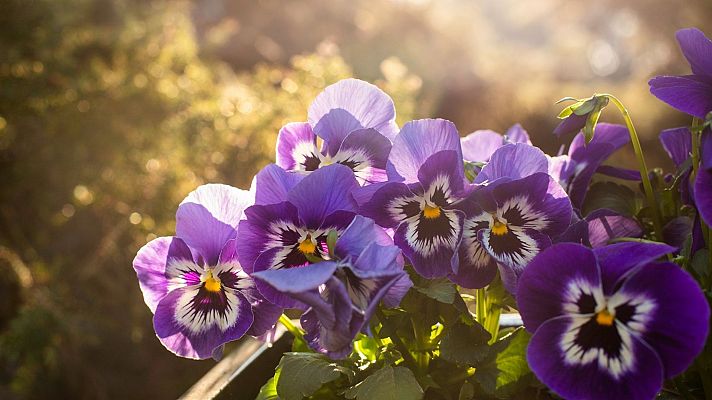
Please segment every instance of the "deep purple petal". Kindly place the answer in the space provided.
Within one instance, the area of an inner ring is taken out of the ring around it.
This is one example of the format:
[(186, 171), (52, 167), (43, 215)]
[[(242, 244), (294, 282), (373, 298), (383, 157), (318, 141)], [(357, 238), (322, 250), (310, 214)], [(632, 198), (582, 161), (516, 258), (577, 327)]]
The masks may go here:
[(664, 148), (674, 163), (676, 167), (679, 167), (686, 159), (690, 157), (692, 147), (691, 142), (691, 133), (689, 128), (684, 127), (682, 128), (675, 128), (664, 130), (660, 133), (660, 140)]
[(685, 113), (704, 119), (709, 112), (712, 111), (712, 81), (695, 75), (689, 75), (685, 76), (659, 76), (649, 80), (650, 92), (659, 99), (671, 106)]
[(700, 168), (695, 179), (694, 192), (695, 204), (701, 217), (708, 226), (712, 226), (712, 170), (708, 170), (703, 168)]
[(387, 308), (394, 308), (399, 306), (401, 301), (413, 285), (413, 283), (410, 278), (406, 273), (397, 278), (391, 287), (386, 291), (382, 299), (383, 305)]
[[(301, 300), (292, 294), (285, 293), (275, 288), (271, 285), (261, 279), (254, 279), (255, 286), (261, 295), (269, 302), (285, 309), (305, 309), (308, 307)], [(307, 264), (305, 259), (305, 264), (297, 266), (291, 266), (287, 268), (282, 268), (272, 267), (279, 262), (275, 260), (279, 257), (278, 252), (281, 249), (273, 248), (260, 254), (255, 262), (256, 270), (250, 275), (254, 276), (260, 272), (269, 271), (290, 270), (302, 268)]]
[(663, 368), (660, 360), (654, 351), (642, 341), (633, 336), (630, 350), (634, 358), (634, 365), (631, 370), (615, 379), (607, 369), (602, 368), (597, 359), (584, 364), (573, 364), (565, 359), (562, 342), (571, 323), (568, 318), (563, 317), (549, 320), (540, 327), (529, 342), (527, 353), (527, 359), (530, 367), (540, 381), (563, 398), (581, 400), (597, 400), (601, 399), (620, 400), (651, 400), (661, 388), (663, 377)]
[(391, 146), (390, 140), (374, 129), (360, 129), (352, 132), (346, 136), (334, 157), (334, 161), (350, 167), (354, 172), (361, 183), (368, 183), (381, 182), (386, 180), (386, 165)]
[(355, 79), (345, 79), (327, 87), (316, 98), (308, 109), (308, 120), (318, 135), (328, 142), (340, 144), (345, 136), (352, 131), (351, 126), (329, 126), (330, 129), (322, 129), (318, 127), (319, 122), (328, 114), (334, 110), (340, 110), (336, 113), (345, 112), (361, 126), (357, 128), (374, 128), (391, 140), (397, 135), (398, 128), (395, 122), (395, 107), (390, 97), (379, 88), (369, 83)]
[(518, 281), (516, 297), (518, 307), (526, 328), (530, 332), (536, 331), (546, 320), (563, 315), (563, 308), (570, 283), (577, 281), (582, 281), (592, 288), (600, 288), (600, 275), (593, 252), (582, 245), (570, 243), (560, 243), (552, 246), (538, 254), (524, 270)]
[(488, 161), (494, 152), (505, 144), (505, 140), (503, 136), (498, 133), (491, 130), (478, 130), (461, 139), (461, 143), (464, 160), (474, 162), (484, 162)]
[(468, 288), (482, 288), (491, 282), (497, 274), (497, 265), (496, 261), (488, 252), (479, 240), (478, 235), (479, 230), (483, 229), (489, 226), (489, 215), (481, 211), (472, 214), (467, 217), (464, 223), (463, 230), (463, 237), (459, 249), (459, 262), (450, 278), (454, 282), (461, 286)]
[(621, 215), (613, 211), (606, 209), (597, 209), (585, 218), (588, 224), (588, 237), (590, 245), (595, 248), (605, 246), (612, 239), (623, 237), (640, 237), (643, 232), (641, 227), (635, 219)]
[(174, 290), (164, 297), (158, 305), (154, 317), (154, 327), (157, 335), (163, 345), (173, 353), (182, 357), (197, 359), (204, 359), (211, 358), (215, 349), (225, 343), (238, 339), (244, 335), (250, 327), (253, 321), (253, 315), (250, 304), (239, 291), (229, 290), (229, 308), (220, 308), (225, 314), (209, 311), (217, 308), (207, 307), (203, 303), (201, 309), (205, 312), (197, 311), (192, 304), (193, 300), (200, 289), (194, 286)]
[[(280, 249), (285, 246), (297, 244), (297, 238), (293, 238), (293, 243), (287, 240), (286, 233), (288, 233), (287, 226), (298, 226), (299, 222), (296, 208), (289, 201), (277, 204), (263, 205), (255, 205), (248, 208), (245, 212), (247, 219), (242, 221), (239, 226), (239, 233), (237, 239), (237, 253), (242, 268), (249, 274), (255, 270), (255, 263), (259, 255), (270, 248), (279, 247)], [(277, 237), (279, 240), (268, 240), (272, 237)]]
[(462, 160), (456, 151), (449, 150), (445, 150), (436, 153), (429, 157), (423, 164), (419, 170), (418, 175), (419, 180), (424, 190), (429, 193), (435, 190), (441, 190), (445, 195), (446, 201), (451, 202), (457, 199), (455, 197), (464, 197), (463, 191), (465, 180), (463, 164)]
[(507, 141), (511, 143), (524, 143), (532, 145), (528, 132), (518, 123), (512, 126), (506, 131), (505, 136)]
[(193, 255), (188, 247), (181, 239), (173, 237), (160, 237), (149, 242), (140, 249), (133, 261), (133, 266), (138, 278), (140, 287), (143, 294), (144, 300), (151, 311), (155, 312), (156, 307), (161, 299), (168, 293), (169, 278), (166, 274), (167, 266), (172, 263), (194, 263)]
[(412, 121), (404, 125), (400, 132), (394, 140), (387, 166), (389, 180), (402, 181), (406, 183), (413, 183), (418, 182), (418, 172), (423, 163), (432, 155), (443, 150), (455, 150), (461, 159), (462, 153), (458, 131), (452, 122), (441, 119), (426, 119)]
[(265, 299), (257, 289), (250, 277), (249, 279), (250, 285), (240, 289), (241, 294), (250, 302), (254, 317), (253, 323), (247, 333), (252, 336), (257, 337), (264, 336), (260, 340), (271, 343), (277, 321), (283, 312), (283, 308), (273, 304)]
[(700, 151), (701, 163), (702, 167), (708, 171), (712, 169), (712, 131), (708, 128), (702, 132), (701, 139)]
[(635, 181), (641, 181), (641, 176), (639, 171), (635, 170), (606, 165), (601, 165), (594, 171), (597, 173), (608, 176), (624, 180)]
[(254, 202), (254, 196), (251, 192), (220, 184), (207, 184), (199, 187), (185, 198), (178, 208), (176, 215), (176, 236), (184, 240), (188, 246), (198, 251), (209, 265), (214, 265), (217, 261), (221, 249), (227, 241), (236, 237), (238, 223), (244, 216), (244, 210)]
[(677, 31), (676, 36), (681, 50), (688, 61), (694, 74), (700, 75), (712, 78), (712, 41), (705, 36), (703, 32), (696, 28), (688, 28)]
[(362, 215), (372, 219), (382, 227), (391, 228), (395, 228), (400, 224), (403, 219), (413, 216), (420, 212), (420, 198), (413, 194), (406, 184), (394, 182), (390, 182), (381, 186), (372, 196), (370, 200), (361, 206), (359, 213)]
[(497, 260), (498, 264), (498, 268), (505, 289), (514, 294), (520, 277), (527, 266), (541, 251), (551, 246), (551, 241), (548, 236), (532, 229), (525, 229), (518, 231), (511, 230), (505, 237), (510, 243), (502, 245), (502, 240), (496, 241), (497, 237), (489, 230), (481, 230), (478, 236), (480, 240), (491, 256)]
[(343, 165), (335, 164), (314, 171), (295, 186), (288, 194), (288, 201), (297, 208), (300, 219), (307, 228), (314, 229), (319, 228), (326, 217), (337, 211), (346, 211), (355, 212), (357, 207), (351, 194), (352, 190), (359, 186), (351, 169)]
[(640, 331), (643, 339), (655, 350), (662, 360), (666, 379), (683, 372), (703, 349), (709, 330), (710, 307), (697, 282), (677, 265), (672, 263), (653, 263), (641, 267), (631, 275), (617, 292), (629, 294), (640, 294), (649, 299), (654, 308), (651, 320), (640, 323), (644, 326)]
[(686, 216), (680, 216), (672, 219), (663, 227), (663, 236), (664, 242), (678, 248), (683, 248), (685, 241), (691, 236), (693, 227), (693, 219)]
[(316, 146), (316, 136), (313, 132), (311, 126), (305, 122), (299, 122), (297, 123), (290, 123), (281, 128), (278, 136), (276, 146), (276, 164), (286, 170), (308, 170), (309, 165), (308, 160), (318, 160), (318, 150)]
[(336, 359), (343, 358), (351, 352), (353, 338), (360, 329), (363, 319), (358, 317), (352, 310), (351, 300), (343, 283), (334, 278), (327, 282), (327, 299), (320, 297), (315, 300), (324, 302), (322, 306), (313, 307), (313, 312), (309, 311), (302, 316), (302, 326), (306, 332), (305, 337), (311, 348), (318, 352), (326, 354), (330, 357)]
[(452, 273), (458, 262), (458, 250), (462, 235), (464, 216), (460, 211), (454, 210), (443, 211), (439, 218), (430, 219), (420, 216), (412, 218), (402, 223), (398, 228), (394, 236), (394, 242), (403, 252), (404, 256), (410, 260), (412, 265), (419, 274), (427, 278), (443, 277)]
[(580, 115), (573, 113), (561, 121), (553, 131), (553, 134), (559, 137), (565, 136), (570, 134), (574, 134), (580, 131), (586, 124), (588, 114)]
[(603, 287), (607, 295), (612, 293), (619, 279), (634, 268), (642, 264), (646, 264), (674, 251), (675, 248), (663, 243), (653, 243), (623, 242), (597, 248), (593, 250), (597, 258), (601, 271)]
[(517, 143), (503, 146), (492, 154), (490, 160), (478, 175), (474, 183), (492, 182), (500, 178), (520, 179), (538, 172), (548, 173), (548, 161), (545, 154), (539, 149), (524, 143)]
[(300, 173), (286, 171), (278, 165), (270, 164), (258, 172), (255, 178), (255, 204), (261, 205), (281, 203), (287, 200), (287, 193), (306, 176)]

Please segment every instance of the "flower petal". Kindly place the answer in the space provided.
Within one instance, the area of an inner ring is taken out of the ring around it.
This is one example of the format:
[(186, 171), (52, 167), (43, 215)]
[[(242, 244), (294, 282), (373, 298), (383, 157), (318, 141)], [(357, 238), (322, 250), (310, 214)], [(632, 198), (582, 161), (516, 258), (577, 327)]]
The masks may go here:
[(428, 200), (433, 202), (441, 206), (450, 205), (466, 196), (463, 192), (465, 180), (463, 164), (462, 159), (456, 151), (449, 150), (445, 150), (436, 153), (429, 157), (423, 164), (419, 170), (418, 175), (418, 179), (425, 191), (424, 197)]
[(391, 228), (396, 228), (400, 223), (406, 219), (414, 217), (420, 213), (421, 209), (421, 197), (414, 194), (406, 184), (394, 182), (390, 182), (383, 185), (372, 195), (371, 199), (360, 207), (359, 213), (362, 215), (372, 219), (382, 227)]
[(538, 254), (529, 264), (520, 277), (517, 286), (516, 298), (519, 310), (527, 330), (534, 333), (545, 321), (565, 314), (564, 306), (568, 303), (575, 303), (580, 299), (576, 295), (589, 292), (593, 293), (601, 291), (600, 274), (593, 251), (581, 245), (570, 243), (560, 243), (552, 246)]
[(374, 129), (359, 129), (348, 134), (344, 139), (334, 157), (334, 161), (347, 166), (353, 170), (360, 183), (371, 183), (385, 181), (386, 177), (385, 169), (388, 156), (391, 148), (391, 141)]
[(498, 133), (491, 130), (478, 130), (469, 134), (461, 140), (462, 151), (464, 160), (474, 162), (484, 162), (488, 161), (493, 153), (505, 144), (505, 140), (503, 136)]
[(316, 146), (316, 136), (313, 132), (311, 126), (305, 122), (290, 123), (281, 128), (277, 138), (276, 151), (276, 164), (286, 170), (312, 171), (318, 168), (320, 161), (320, 155)]
[(669, 253), (673, 252), (675, 248), (663, 243), (651, 243), (624, 242), (597, 248), (593, 250), (600, 266), (603, 285), (606, 294), (612, 293), (620, 278), (637, 266), (651, 262)]
[[(374, 128), (389, 139), (393, 139), (398, 132), (398, 128), (395, 122), (395, 107), (390, 97), (375, 85), (356, 79), (345, 79), (327, 87), (310, 105), (308, 112), (308, 120), (317, 135), (321, 137), (327, 142), (340, 145), (346, 135), (353, 131), (352, 121), (358, 124), (357, 128)], [(344, 114), (339, 116), (333, 114), (327, 118), (341, 119), (347, 114), (349, 118), (344, 125), (339, 125), (339, 121), (319, 126), (321, 120), (334, 110), (338, 110), (336, 114)]]
[(360, 215), (357, 215), (337, 240), (334, 253), (343, 260), (349, 257), (357, 257), (372, 243), (376, 243), (383, 246), (393, 245), (393, 241), (383, 229), (375, 224), (373, 220)]
[(299, 173), (285, 171), (282, 167), (274, 164), (269, 164), (257, 173), (255, 177), (255, 204), (261, 205), (281, 203), (287, 200), (287, 193), (306, 176)]
[(694, 193), (695, 203), (698, 209), (699, 214), (708, 226), (712, 226), (712, 170), (700, 168), (695, 179)]
[(578, 133), (586, 124), (589, 115), (587, 114), (580, 115), (573, 113), (567, 117), (560, 122), (554, 130), (553, 134), (558, 137)]
[(518, 123), (510, 127), (505, 134), (506, 140), (511, 143), (524, 143), (532, 145), (528, 132)]
[(208, 293), (221, 298), (206, 296), (206, 291), (199, 286), (191, 286), (174, 290), (164, 297), (158, 305), (154, 317), (154, 326), (157, 336), (165, 347), (173, 353), (182, 357), (197, 359), (206, 359), (212, 357), (213, 350), (225, 343), (238, 339), (244, 335), (250, 327), (253, 321), (253, 314), (249, 302), (236, 290), (228, 289), (218, 293)]
[(613, 211), (606, 209), (599, 209), (594, 211), (585, 218), (588, 224), (588, 239), (591, 247), (595, 248), (605, 246), (611, 239), (623, 237), (641, 237), (643, 230), (635, 219), (621, 215)]
[(482, 183), (491, 182), (501, 178), (519, 179), (533, 174), (539, 172), (548, 173), (548, 160), (543, 152), (539, 149), (533, 146), (522, 143), (505, 145), (493, 153), (489, 161), (475, 179), (474, 183)]
[(688, 75), (684, 76), (659, 76), (649, 80), (650, 92), (659, 99), (671, 106), (685, 113), (704, 119), (707, 113), (712, 110), (712, 83), (709, 79), (694, 75)]
[(459, 262), (450, 278), (454, 282), (461, 286), (472, 289), (484, 287), (492, 281), (496, 275), (497, 271), (497, 265), (496, 261), (479, 241), (478, 232), (489, 227), (490, 214), (483, 212), (477, 212), (473, 216), (465, 218), (463, 229), (463, 234), (461, 243), (459, 247)]
[(453, 150), (457, 152), (459, 158), (462, 159), (462, 153), (458, 131), (452, 122), (441, 119), (426, 119), (412, 121), (404, 125), (400, 132), (394, 140), (388, 161), (387, 168), (389, 180), (402, 181), (407, 184), (418, 182), (418, 171), (425, 161), (432, 155), (443, 150)]
[(694, 74), (701, 75), (712, 78), (712, 57), (709, 56), (712, 54), (712, 41), (705, 36), (703, 32), (696, 28), (688, 28), (677, 31), (676, 36), (681, 50), (688, 61)]
[(173, 237), (160, 237), (149, 242), (140, 249), (133, 261), (133, 266), (137, 274), (140, 286), (145, 302), (151, 311), (155, 312), (156, 307), (160, 301), (168, 292), (172, 287), (171, 278), (178, 278), (178, 276), (167, 276), (167, 270), (171, 264), (195, 264), (192, 253), (183, 240)]
[(563, 398), (587, 400), (601, 399), (622, 400), (651, 400), (661, 388), (663, 369), (660, 359), (650, 347), (636, 337), (631, 337), (629, 350), (620, 356), (624, 363), (627, 357), (632, 363), (631, 369), (614, 379), (610, 367), (605, 365), (607, 358), (603, 349), (599, 349), (595, 358), (587, 362), (573, 363), (567, 360), (563, 344), (567, 339), (571, 323), (568, 318), (563, 317), (550, 320), (540, 326), (528, 344), (527, 357), (529, 365), (539, 380)]
[(208, 265), (214, 265), (217, 261), (221, 249), (227, 241), (236, 237), (238, 222), (244, 218), (244, 210), (254, 202), (254, 196), (251, 192), (220, 184), (207, 184), (199, 187), (185, 198), (178, 208), (176, 215), (176, 236), (184, 240), (188, 246), (198, 251)]
[(703, 349), (709, 330), (710, 307), (697, 282), (677, 265), (667, 262), (649, 264), (639, 267), (615, 294), (623, 293), (633, 295), (640, 294), (650, 299), (653, 307), (652, 316), (648, 321), (641, 321), (638, 325), (640, 330), (636, 332), (655, 350), (663, 362), (666, 380), (684, 371)]
[(682, 128), (675, 128), (663, 130), (659, 137), (663, 147), (674, 163), (676, 167), (679, 167), (686, 159), (690, 157), (692, 147), (691, 140), (691, 133), (689, 128), (684, 127)]
[(337, 211), (346, 211), (355, 212), (357, 207), (355, 201), (350, 192), (359, 186), (352, 171), (346, 166), (336, 164), (320, 168), (306, 177), (293, 188), (288, 194), (288, 201), (297, 208), (299, 217), (305, 227), (312, 229), (318, 229), (326, 217)]
[(304, 292), (316, 289), (327, 281), (334, 273), (338, 265), (335, 261), (325, 261), (318, 263), (312, 264), (301, 267), (276, 270), (266, 270), (253, 273), (252, 277), (267, 283), (275, 289), (280, 292), (292, 294)]

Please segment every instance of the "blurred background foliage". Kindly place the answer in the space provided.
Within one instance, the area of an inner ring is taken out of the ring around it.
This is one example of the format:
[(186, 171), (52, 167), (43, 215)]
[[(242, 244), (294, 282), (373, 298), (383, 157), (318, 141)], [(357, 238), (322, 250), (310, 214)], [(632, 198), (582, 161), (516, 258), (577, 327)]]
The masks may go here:
[[(562, 0), (516, 1), (456, 0), (325, 1), (319, 0), (196, 0), (192, 2), (156, 0), (0, 0), (0, 399), (41, 399), (176, 398), (214, 364), (174, 358), (154, 337), (150, 312), (144, 305), (131, 264), (135, 251), (149, 239), (173, 233), (175, 207), (197, 184), (219, 182), (247, 188), (254, 174), (273, 158), (276, 133), (285, 122), (305, 120), (308, 104), (323, 87), (350, 75), (375, 82), (395, 99), (400, 124), (414, 117), (440, 117), (454, 120), (462, 134), (485, 128), (501, 131), (520, 121), (544, 149), (556, 153), (561, 143), (550, 136), (558, 108), (552, 102), (564, 96), (586, 97), (595, 91), (615, 93), (627, 103), (639, 126), (652, 164), (665, 163), (655, 137), (659, 130), (687, 123), (687, 119), (662, 105), (648, 94), (646, 80), (658, 73), (684, 73), (687, 68), (674, 43), (674, 30), (688, 26), (700, 26), (712, 16), (711, 1), (638, 0), (585, 2)], [(633, 157), (624, 151), (618, 157), (625, 164)], [(617, 120), (610, 110), (603, 119)]]

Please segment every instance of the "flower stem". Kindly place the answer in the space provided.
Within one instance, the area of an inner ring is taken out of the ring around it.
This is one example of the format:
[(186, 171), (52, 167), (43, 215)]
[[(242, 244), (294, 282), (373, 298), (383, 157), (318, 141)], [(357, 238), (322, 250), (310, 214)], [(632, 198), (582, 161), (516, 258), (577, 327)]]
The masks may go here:
[[(418, 371), (418, 365), (412, 355), (408, 348), (399, 336), (396, 334), (394, 329), (389, 329), (394, 333), (389, 336), (403, 358), (405, 363), (409, 366), (411, 370)], [(382, 310), (377, 306), (375, 313), (383, 328), (387, 325), (387, 320)]]
[(304, 340), (302, 331), (297, 327), (293, 324), (289, 317), (283, 314), (279, 318), (279, 322), (291, 333), (296, 340)]
[(627, 109), (619, 99), (610, 94), (604, 94), (620, 111), (624, 119), (630, 135), (631, 140), (638, 163), (644, 190), (647, 202), (652, 212), (654, 229), (656, 238), (659, 242), (663, 242), (662, 233), (662, 226), (660, 213), (648, 174), (648, 170), (638, 136), (629, 113)]
[(484, 288), (480, 289), (476, 289), (476, 318), (479, 323), (484, 326), (486, 317), (486, 296), (485, 289)]

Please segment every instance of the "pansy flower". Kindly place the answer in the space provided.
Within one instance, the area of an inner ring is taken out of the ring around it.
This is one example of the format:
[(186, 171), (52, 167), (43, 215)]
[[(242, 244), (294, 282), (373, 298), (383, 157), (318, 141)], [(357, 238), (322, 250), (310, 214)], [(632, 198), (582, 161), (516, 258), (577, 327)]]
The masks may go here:
[(503, 135), (491, 130), (478, 130), (469, 134), (461, 139), (461, 145), (464, 160), (469, 162), (482, 163), (488, 162), (493, 153), (498, 149), (503, 146), (510, 143), (524, 143), (532, 145), (528, 133), (524, 130), (520, 124), (515, 124), (507, 130), (507, 132)]
[(301, 324), (306, 332), (305, 337), (311, 348), (334, 359), (344, 358), (351, 352), (353, 340), (358, 332), (367, 332), (370, 318), (381, 301), (388, 307), (396, 307), (412, 284), (403, 268), (403, 260), (398, 249), (387, 234), (371, 220), (358, 215), (336, 242), (332, 256), (324, 256), (327, 260), (296, 269), (268, 270), (254, 273), (254, 278), (264, 281), (276, 290), (293, 297), (310, 306), (301, 318)]
[[(350, 224), (356, 214), (357, 206), (351, 195), (351, 191), (358, 186), (354, 174), (348, 167), (341, 165), (334, 165), (321, 168), (300, 180), (289, 180), (294, 177), (285, 171), (279, 172), (279, 167), (273, 167), (258, 176), (257, 190), (263, 204), (256, 204), (248, 208), (245, 212), (246, 219), (240, 222), (240, 234), (237, 241), (237, 246), (241, 263), (249, 274), (269, 269), (284, 269), (304, 266), (308, 264), (310, 258), (318, 258), (324, 255), (327, 235), (333, 230), (340, 233)], [(284, 308), (303, 308), (303, 304), (258, 281), (257, 287), (268, 300)]]
[(681, 51), (691, 66), (692, 74), (681, 76), (658, 76), (649, 81), (651, 93), (659, 99), (681, 111), (704, 120), (712, 109), (712, 41), (706, 37), (703, 32), (696, 28), (680, 29), (676, 34)]
[(563, 155), (549, 158), (549, 173), (564, 189), (568, 194), (575, 209), (581, 209), (590, 183), (595, 173), (601, 172), (621, 178), (639, 180), (640, 176), (638, 172), (628, 173), (624, 170), (609, 168), (604, 170), (602, 165), (613, 153), (631, 141), (626, 127), (620, 125), (604, 123), (598, 123), (595, 129), (595, 134), (590, 143), (586, 144), (583, 132), (576, 135), (572, 141), (567, 155)]
[(464, 287), (473, 288), (484, 287), (495, 277), (498, 267), (506, 287), (513, 292), (519, 274), (537, 253), (551, 244), (551, 238), (560, 234), (568, 227), (572, 212), (570, 201), (562, 189), (547, 173), (548, 164), (546, 157), (541, 150), (523, 143), (506, 145), (494, 152), (489, 162), (476, 177), (475, 182), (482, 185), (467, 201), (467, 216), (464, 222), (462, 241), (459, 247), (459, 263), (450, 279)]
[[(399, 130), (395, 122), (395, 110), (393, 102), (388, 95), (372, 84), (356, 79), (346, 79), (331, 85), (318, 95), (308, 110), (308, 122), (292, 123), (288, 124), (281, 129), (277, 141), (277, 151), (276, 164), (288, 171), (311, 172), (321, 167), (336, 163), (345, 165), (352, 169), (361, 183), (381, 182), (385, 180), (385, 163), (391, 147), (391, 141)], [(318, 147), (317, 138), (322, 140), (321, 148)]]
[(146, 304), (154, 314), (154, 328), (159, 339), (166, 348), (179, 356), (196, 359), (219, 357), (224, 343), (238, 339), (246, 334), (260, 336), (273, 327), (282, 310), (265, 301), (256, 289), (253, 281), (243, 270), (238, 260), (235, 241), (238, 223), (243, 217), (243, 211), (253, 202), (253, 195), (249, 192), (225, 185), (209, 184), (200, 187), (188, 195), (178, 208), (176, 219), (176, 236), (156, 238), (138, 251), (133, 263)]
[(460, 138), (454, 125), (447, 120), (418, 120), (407, 123), (396, 138), (388, 160), (388, 169), (389, 182), (364, 188), (365, 192), (376, 189), (371, 198), (360, 207), (360, 214), (372, 218), (382, 227), (395, 229), (394, 240), (419, 274), (427, 278), (442, 277), (450, 273), (457, 263), (457, 248), (461, 238), (464, 215), (464, 201), (471, 189), (465, 181)]
[(709, 328), (710, 307), (697, 283), (676, 264), (653, 261), (675, 249), (664, 244), (628, 242), (591, 250), (581, 245), (567, 243), (554, 245), (537, 256), (523, 273), (519, 282), (516, 300), (526, 329), (533, 333), (527, 352), (529, 366), (539, 379), (560, 396), (570, 399), (588, 399), (635, 400), (652, 399), (661, 388), (662, 382), (684, 371), (704, 347)]

